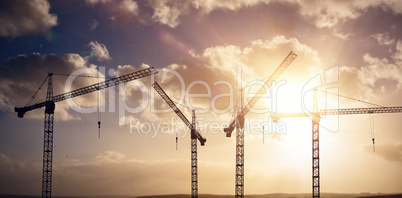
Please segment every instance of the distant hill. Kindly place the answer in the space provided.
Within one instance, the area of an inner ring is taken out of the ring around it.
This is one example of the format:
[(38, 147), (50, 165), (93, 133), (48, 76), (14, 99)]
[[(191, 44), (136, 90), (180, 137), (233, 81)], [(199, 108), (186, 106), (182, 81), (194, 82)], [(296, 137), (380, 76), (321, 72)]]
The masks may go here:
[[(391, 195), (381, 194), (359, 193), (361, 194), (351, 194), (331, 193), (321, 193), (321, 197), (324, 198), (402, 198), (402, 194)], [(275, 194), (253, 195), (246, 195), (245, 198), (311, 198), (311, 193), (290, 194), (278, 193), (273, 193)], [(184, 195), (180, 194), (182, 195), (169, 195), (147, 196), (140, 196), (136, 198), (188, 198), (192, 196), (188, 195)], [(201, 194), (197, 197), (202, 198), (233, 198), (233, 195), (217, 195), (205, 194)]]
[[(331, 193), (321, 193), (321, 197), (324, 198), (402, 198), (402, 194), (391, 195), (381, 194), (359, 193), (361, 194), (351, 194)], [(277, 193), (273, 193), (275, 194), (253, 195), (246, 195), (245, 198), (311, 198), (311, 194), (309, 193), (291, 194)], [(158, 196), (141, 196), (136, 198), (188, 198), (192, 196), (188, 195), (160, 195)], [(201, 194), (200, 193), (199, 198), (233, 198), (233, 195), (217, 195), (205, 194)]]
[[(391, 195), (383, 194), (372, 194), (368, 193), (352, 194), (330, 193), (321, 193), (321, 198), (402, 198), (402, 194), (395, 194)], [(85, 196), (79, 197), (81, 196), (69, 197), (61, 197), (57, 196), (53, 198), (190, 198), (191, 196), (187, 194), (176, 194), (174, 195), (165, 195), (143, 196), (136, 197), (130, 196)], [(277, 193), (273, 194), (255, 195), (246, 195), (245, 198), (312, 198), (310, 193), (291, 194)], [(233, 195), (219, 195), (205, 194), (201, 194), (197, 197), (202, 198), (233, 198)], [(42, 198), (39, 196), (15, 195), (0, 195), (0, 198)]]

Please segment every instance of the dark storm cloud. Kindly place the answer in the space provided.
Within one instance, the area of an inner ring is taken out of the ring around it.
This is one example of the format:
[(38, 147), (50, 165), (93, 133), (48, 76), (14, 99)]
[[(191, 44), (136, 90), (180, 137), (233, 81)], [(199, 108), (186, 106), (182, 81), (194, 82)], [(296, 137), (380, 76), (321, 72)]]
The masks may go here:
[(14, 37), (19, 36), (30, 34), (37, 34), (44, 33), (57, 24), (57, 15), (49, 13), (50, 5), (47, 0), (32, 0), (28, 1), (22, 0), (0, 0), (0, 36), (10, 36)]

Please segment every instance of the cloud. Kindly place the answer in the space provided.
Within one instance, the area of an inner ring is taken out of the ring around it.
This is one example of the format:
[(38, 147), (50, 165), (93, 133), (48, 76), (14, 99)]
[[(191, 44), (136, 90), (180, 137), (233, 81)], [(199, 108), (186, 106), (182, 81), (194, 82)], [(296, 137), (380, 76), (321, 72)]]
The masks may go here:
[(340, 78), (339, 87), (343, 94), (354, 98), (372, 101), (378, 99), (387, 91), (391, 91), (387, 93), (395, 93), (402, 89), (402, 46), (402, 42), (398, 40), (396, 46), (396, 52), (390, 55), (391, 58), (383, 58), (373, 57), (371, 54), (367, 53), (363, 56), (364, 65), (359, 68), (344, 66), (340, 67)]
[(127, 157), (123, 154), (115, 151), (105, 151), (105, 152), (98, 154), (96, 158), (102, 162), (116, 162), (121, 161)]
[[(182, 189), (189, 184), (190, 165), (189, 161), (177, 160), (152, 160), (122, 159), (110, 163), (110, 161), (102, 161), (95, 163), (73, 163), (68, 164), (58, 163), (53, 166), (53, 191), (55, 195), (64, 196), (84, 196), (117, 195), (139, 195), (148, 194), (177, 193), (186, 193), (188, 188)], [(37, 194), (41, 184), (41, 165), (29, 162), (17, 162), (0, 153), (0, 174), (3, 178), (0, 182), (0, 189), (3, 194), (23, 194), (28, 195)], [(125, 155), (114, 151), (108, 151), (99, 154), (98, 156), (108, 156)], [(24, 189), (23, 193), (20, 189)]]
[[(373, 8), (377, 7), (381, 8), (386, 12), (391, 12), (394, 14), (398, 14), (402, 13), (402, 3), (396, 0), (392, 1), (378, 1), (374, 0), (368, 1), (361, 1), (357, 0), (349, 1), (327, 1), (311, 0), (307, 1), (289, 0), (286, 3), (297, 6), (299, 14), (319, 28), (329, 28), (346, 21), (356, 19), (369, 10), (369, 8)], [(187, 15), (191, 12), (193, 14), (206, 15), (216, 10), (225, 10), (236, 11), (238, 10), (261, 5), (266, 5), (275, 2), (285, 3), (283, 1), (273, 0), (240, 0), (224, 1), (202, 0), (182, 1), (184, 0), (161, 0), (159, 1), (154, 1), (149, 5), (154, 11), (153, 19), (162, 24), (167, 25), (172, 28), (174, 28), (180, 24), (181, 18)], [(347, 36), (347, 35), (339, 33), (335, 33), (336, 36), (341, 36), (340, 38)]]
[(121, 4), (122, 6), (123, 7), (127, 9), (128, 11), (134, 15), (138, 15), (138, 10), (139, 12), (138, 8), (139, 10), (137, 3), (135, 1), (131, 0), (123, 0)]
[(18, 0), (11, 1), (0, 1), (0, 36), (8, 36), (15, 37), (24, 35), (35, 34), (40, 34), (49, 31), (52, 27), (57, 25), (57, 15), (49, 13), (50, 5), (47, 0), (34, 0), (30, 1)]
[(351, 19), (357, 18), (360, 14), (359, 10), (354, 6), (354, 2), (346, 1), (324, 1), (312, 0), (310, 1), (295, 1), (300, 7), (300, 13), (309, 20), (313, 22), (316, 26), (321, 28), (326, 27), (331, 27), (341, 22)]
[(368, 85), (373, 86), (374, 86), (376, 82), (380, 79), (390, 79), (394, 80), (398, 83), (397, 85), (398, 89), (402, 89), (402, 72), (400, 67), (390, 62), (389, 61), (388, 59), (384, 58), (380, 59), (380, 58), (373, 57), (369, 54), (365, 54), (363, 58), (363, 59), (368, 65), (364, 67), (361, 68), (361, 78), (362, 82)]
[(224, 1), (198, 0), (189, 1), (183, 0), (154, 0), (150, 5), (154, 12), (152, 19), (160, 23), (168, 26), (174, 28), (181, 23), (180, 18), (189, 14), (189, 13), (194, 11), (199, 13), (201, 15), (209, 14), (211, 12), (215, 10), (230, 10), (234, 11), (245, 7), (249, 7), (254, 6), (261, 3), (268, 3), (270, 0), (251, 0), (253, 1), (245, 0)]
[[(0, 64), (0, 77), (1, 81), (0, 90), (0, 109), (7, 112), (14, 112), (13, 108), (16, 106), (25, 105), (44, 80), (49, 72), (52, 72), (56, 74), (70, 74), (80, 69), (88, 74), (97, 74), (96, 66), (87, 64), (86, 60), (78, 54), (62, 54), (58, 55), (54, 54), (43, 54), (34, 53), (32, 54), (21, 55), (7, 59), (7, 61)], [(64, 102), (60, 102), (56, 104), (56, 109), (55, 113), (56, 119), (67, 120), (80, 118), (75, 114), (70, 111), (68, 105)], [(60, 94), (71, 90), (65, 90), (65, 86), (67, 77), (59, 76), (53, 76), (53, 85), (54, 95)], [(79, 105), (85, 107), (96, 105), (96, 95), (87, 94), (86, 96), (78, 97), (72, 100)], [(76, 78), (72, 83), (72, 89), (74, 89), (97, 83), (99, 80), (92, 78)], [(46, 82), (32, 104), (45, 98), (47, 85)], [(26, 116), (31, 117), (43, 118), (43, 111), (34, 111), (26, 114)]]
[[(185, 116), (191, 120), (191, 111), (182, 106), (186, 106), (196, 110), (197, 116), (207, 122), (218, 121), (230, 121), (230, 116), (233, 113), (239, 87), (237, 78), (241, 76), (243, 82), (241, 86), (245, 86), (252, 81), (258, 79), (264, 79), (269, 77), (291, 50), (295, 51), (298, 55), (297, 61), (291, 65), (281, 78), (290, 81), (294, 80), (305, 82), (311, 77), (310, 69), (313, 68), (320, 70), (320, 59), (317, 51), (306, 45), (301, 43), (295, 38), (287, 38), (283, 36), (278, 36), (265, 40), (255, 40), (250, 42), (248, 46), (244, 47), (233, 45), (222, 45), (210, 47), (205, 49), (200, 53), (190, 52), (189, 56), (176, 63), (171, 64), (162, 69), (154, 78), (158, 83), (181, 110)], [(146, 122), (148, 121), (169, 123), (172, 116), (178, 119), (172, 111), (168, 112), (160, 112), (163, 110), (170, 110), (170, 108), (150, 86), (150, 79), (139, 80), (151, 91), (147, 94), (154, 103), (147, 106), (140, 114), (135, 116), (141, 118), (140, 122)], [(129, 97), (125, 100), (131, 102), (136, 101), (129, 106), (138, 107), (143, 102), (148, 102), (141, 99), (141, 91), (138, 89), (134, 89), (128, 92)], [(136, 68), (128, 65), (125, 66), (119, 66), (118, 71), (125, 73)], [(156, 110), (161, 110), (157, 113), (151, 111), (151, 106)], [(207, 129), (205, 129), (207, 133), (212, 132)]]
[[(191, 17), (201, 17), (218, 10), (231, 11), (237, 11), (243, 9), (269, 4), (275, 2), (283, 3), (293, 7), (303, 18), (320, 28), (330, 28), (347, 21), (356, 19), (369, 10), (369, 8), (380, 8), (386, 12), (390, 12), (394, 14), (398, 14), (402, 13), (402, 3), (396, 0), (392, 1), (379, 1), (375, 0), (361, 1), (357, 0), (347, 1), (327, 1), (311, 0), (307, 1), (291, 0), (284, 1), (272, 0), (233, 0), (229, 1), (199, 0), (193, 0), (189, 1), (183, 0), (152, 0), (143, 5), (149, 7), (153, 10), (152, 20), (161, 24), (166, 25), (172, 28), (176, 28), (181, 22), (182, 18), (191, 14)], [(139, 9), (138, 5), (135, 1), (129, 0), (112, 1), (108, 0), (85, 0), (89, 5), (104, 4), (110, 4), (117, 18), (126, 18), (124, 12), (130, 13), (137, 17), (139, 13)], [(333, 32), (335, 36), (345, 39), (349, 37), (348, 34)]]
[(300, 6), (300, 13), (307, 19), (314, 23), (317, 27), (322, 28), (327, 27), (329, 28), (346, 21), (356, 19), (369, 10), (369, 8), (374, 8), (378, 7), (383, 9), (386, 12), (390, 11), (394, 14), (398, 14), (402, 13), (402, 3), (396, 0), (392, 1), (378, 1), (374, 0), (364, 1), (355, 0), (351, 1), (321, 1), (317, 0), (303, 1), (299, 1), (295, 0), (290, 2), (292, 2)]
[(337, 31), (336, 31), (334, 28), (333, 33), (334, 36), (339, 38), (343, 40), (347, 40), (355, 34), (351, 33), (341, 33)]
[(107, 3), (112, 1), (110, 0), (86, 0), (84, 1), (88, 4), (94, 5), (100, 3)]
[(389, 33), (387, 32), (383, 33), (381, 33), (373, 34), (372, 37), (377, 40), (377, 41), (379, 45), (383, 45), (387, 46), (395, 44), (395, 40), (393, 37), (391, 40)]
[(151, 6), (154, 10), (154, 15), (153, 13), (152, 19), (162, 24), (167, 25), (172, 28), (176, 27), (180, 22), (179, 17), (183, 14), (184, 14), (188, 13), (191, 5), (191, 1), (175, 0), (163, 0), (161, 1), (157, 0), (152, 2), (152, 6)]
[(100, 62), (107, 61), (112, 59), (109, 54), (109, 52), (104, 44), (99, 43), (96, 41), (91, 41), (88, 45), (92, 50), (89, 58), (95, 58)]
[(396, 52), (391, 56), (393, 57), (391, 57), (394, 62), (401, 67), (402, 65), (402, 41), (400, 40), (398, 40), (395, 47), (396, 48)]
[(89, 25), (90, 26), (90, 30), (96, 30), (97, 26), (99, 25), (99, 21), (98, 21), (94, 19)]
[(196, 9), (200, 9), (202, 13), (209, 13), (213, 11), (218, 9), (231, 10), (237, 10), (245, 7), (249, 7), (264, 3), (266, 4), (272, 1), (268, 0), (240, 0), (226, 1), (200, 0), (193, 0), (193, 5)]
[(122, 20), (126, 20), (132, 17), (133, 16), (137, 16), (139, 12), (139, 8), (137, 2), (133, 0), (113, 0), (115, 1), (107, 0), (86, 0), (86, 3), (92, 6), (98, 5), (107, 5), (109, 10), (111, 11), (113, 16), (111, 17), (114, 19)]

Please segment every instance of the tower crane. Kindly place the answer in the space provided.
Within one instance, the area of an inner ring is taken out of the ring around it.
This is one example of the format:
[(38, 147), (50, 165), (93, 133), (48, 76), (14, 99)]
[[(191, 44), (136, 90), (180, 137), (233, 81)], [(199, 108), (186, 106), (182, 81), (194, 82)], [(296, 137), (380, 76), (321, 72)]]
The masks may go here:
[(52, 170), (53, 148), (53, 135), (54, 117), (55, 103), (72, 98), (103, 89), (123, 83), (152, 75), (158, 73), (153, 67), (149, 68), (127, 74), (122, 76), (113, 78), (99, 83), (94, 84), (61, 94), (53, 96), (53, 84), (52, 79), (53, 73), (49, 73), (47, 77), (41, 86), (42, 86), (47, 79), (48, 85), (45, 101), (40, 102), (32, 104), (32, 102), (38, 92), (36, 92), (25, 106), (21, 107), (15, 107), (14, 109), (17, 114), (19, 118), (23, 118), (24, 114), (29, 111), (43, 107), (45, 107), (44, 132), (43, 162), (42, 187), (42, 197), (44, 198), (51, 197), (52, 187)]
[[(235, 180), (235, 197), (244, 197), (244, 117), (253, 107), (262, 96), (263, 93), (265, 93), (265, 89), (268, 89), (277, 79), (293, 61), (297, 56), (292, 50), (274, 72), (266, 81), (255, 95), (243, 109), (241, 104), (238, 105), (238, 112), (236, 116), (234, 116), (228, 127), (223, 129), (226, 134), (226, 137), (231, 137), (231, 134), (236, 126), (236, 170), (235, 175), (236, 173)], [(240, 103), (243, 101), (240, 99)], [(239, 96), (242, 97), (242, 95)]]
[(202, 147), (205, 145), (206, 139), (202, 137), (200, 133), (196, 130), (196, 123), (195, 110), (192, 110), (192, 123), (189, 122), (189, 121), (178, 108), (175, 104), (165, 92), (159, 85), (156, 81), (152, 85), (156, 91), (165, 101), (173, 110), (179, 117), (187, 126), (191, 131), (191, 190), (192, 198), (197, 198), (198, 196), (198, 178), (197, 157), (197, 139), (198, 139)]
[[(322, 116), (331, 115), (341, 115), (364, 114), (392, 113), (402, 113), (402, 106), (398, 107), (384, 107), (362, 108), (356, 108), (334, 109), (326, 109), (318, 111), (317, 98), (317, 94), (315, 89), (314, 91), (313, 112), (305, 113), (271, 113), (271, 118), (272, 116), (274, 122), (278, 122), (278, 120), (282, 118), (297, 117), (312, 117), (312, 179), (312, 198), (320, 198), (320, 173), (319, 142), (319, 124)], [(372, 137), (373, 146), (376, 140)]]

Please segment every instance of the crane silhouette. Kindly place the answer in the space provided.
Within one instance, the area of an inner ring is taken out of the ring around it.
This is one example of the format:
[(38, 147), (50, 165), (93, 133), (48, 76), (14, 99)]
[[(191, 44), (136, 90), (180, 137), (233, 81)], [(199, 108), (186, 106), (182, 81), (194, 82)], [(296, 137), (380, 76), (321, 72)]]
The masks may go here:
[(26, 105), (22, 107), (15, 107), (14, 109), (17, 114), (19, 118), (24, 118), (23, 117), (26, 112), (45, 107), (44, 132), (43, 162), (42, 187), (42, 197), (45, 198), (51, 197), (52, 191), (52, 176), (53, 142), (53, 134), (55, 103), (96, 91), (127, 82), (152, 75), (158, 73), (153, 67), (149, 68), (127, 74), (122, 76), (113, 78), (99, 83), (94, 84), (61, 94), (53, 96), (53, 83), (52, 81), (53, 73), (49, 73), (47, 77), (43, 82), (40, 87), (42, 87), (47, 80), (48, 84), (45, 101), (40, 102), (32, 104), (32, 102), (35, 98), (40, 88), (34, 94), (30, 99)]

